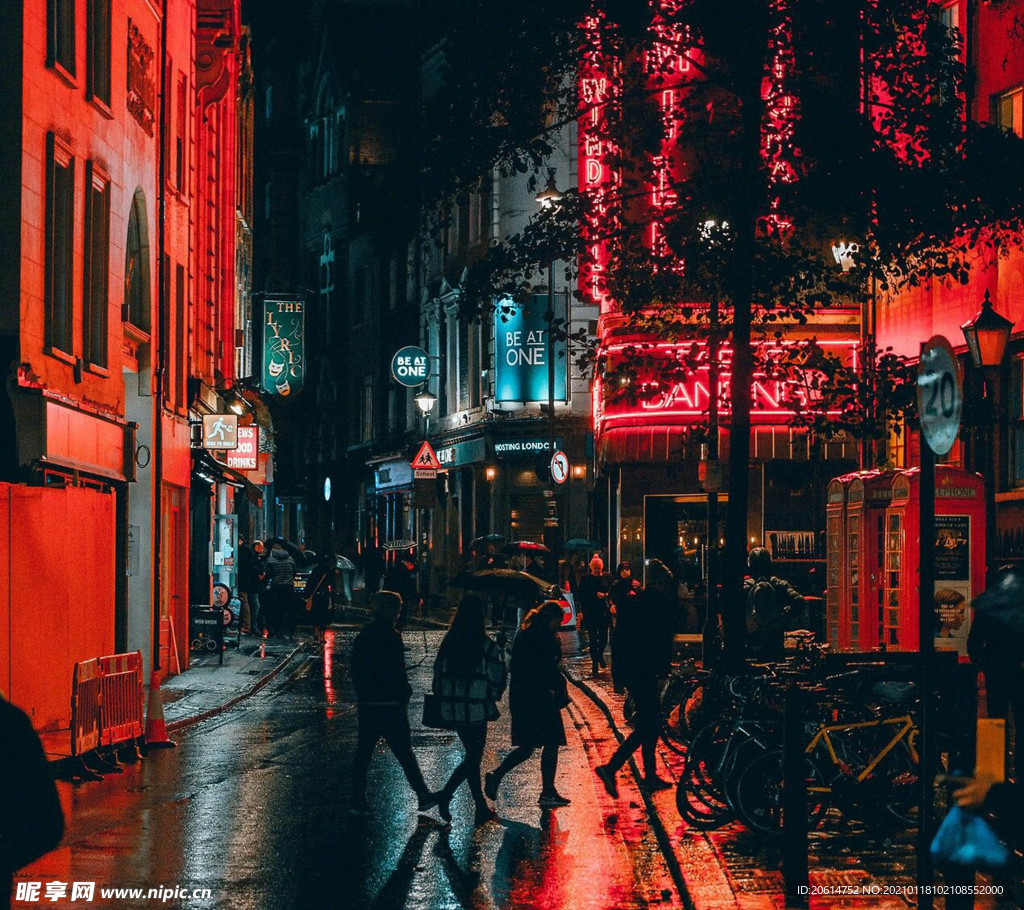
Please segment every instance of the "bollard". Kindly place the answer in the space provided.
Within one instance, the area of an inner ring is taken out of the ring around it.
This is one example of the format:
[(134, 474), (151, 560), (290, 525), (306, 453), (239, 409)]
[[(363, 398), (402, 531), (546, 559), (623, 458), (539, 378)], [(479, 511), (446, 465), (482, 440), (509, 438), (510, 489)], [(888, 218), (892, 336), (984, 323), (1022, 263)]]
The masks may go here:
[(806, 695), (797, 685), (791, 685), (786, 689), (784, 702), (783, 783), (783, 859), (782, 868), (785, 884), (785, 901), (787, 906), (807, 906), (809, 879), (808, 844), (807, 773), (805, 719)]

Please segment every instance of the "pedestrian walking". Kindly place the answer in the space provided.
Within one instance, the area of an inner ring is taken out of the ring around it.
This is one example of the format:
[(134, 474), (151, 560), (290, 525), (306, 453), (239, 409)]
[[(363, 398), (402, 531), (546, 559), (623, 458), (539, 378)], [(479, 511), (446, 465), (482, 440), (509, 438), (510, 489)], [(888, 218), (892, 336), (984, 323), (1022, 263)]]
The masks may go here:
[(581, 579), (578, 589), (578, 608), (582, 613), (582, 624), (588, 635), (588, 642), (592, 665), (592, 675), (597, 676), (600, 669), (607, 667), (604, 655), (608, 642), (611, 619), (610, 604), (608, 599), (609, 583), (604, 574), (604, 564), (601, 558), (596, 555), (591, 559), (589, 566), (590, 573)]
[(562, 608), (557, 601), (546, 601), (526, 615), (513, 643), (510, 670), (511, 676), (509, 702), (511, 717), (511, 739), (514, 747), (497, 768), (485, 775), (485, 794), (493, 800), (504, 777), (510, 770), (529, 759), (538, 748), (542, 750), (540, 763), (542, 783), (539, 805), (544, 809), (569, 805), (571, 801), (557, 792), (555, 783), (559, 749), (566, 741), (561, 711), (570, 703), (565, 679), (561, 672), (562, 649), (557, 632), (562, 622)]
[(366, 811), (369, 807), (366, 790), (369, 765), (378, 741), (383, 738), (401, 766), (410, 785), (417, 796), (419, 812), (437, 805), (437, 797), (428, 790), (412, 747), (408, 711), (411, 689), (408, 679), (402, 640), (396, 626), (401, 607), (401, 598), (395, 592), (381, 591), (372, 595), (370, 601), (372, 620), (354, 639), (351, 656), (351, 676), (357, 704), (357, 743), (352, 764), (353, 811)]
[(401, 612), (398, 622), (398, 628), (403, 629), (410, 612), (417, 601), (417, 596), (415, 572), (415, 565), (410, 556), (404, 556), (398, 560), (386, 574), (384, 580), (384, 590), (392, 591), (398, 594), (402, 600)]
[(1020, 732), (1024, 724), (1024, 576), (1011, 569), (1000, 573), (994, 585), (973, 601), (974, 616), (967, 642), (968, 653), (974, 668), (984, 674), (987, 716), (1009, 720), (1011, 713), (1017, 734), (1014, 759), (1015, 777), (1020, 782), (1024, 771), (1024, 746)]
[(317, 645), (322, 644), (324, 631), (328, 625), (336, 576), (336, 559), (332, 553), (326, 553), (318, 557), (304, 588), (303, 595), (307, 618), (313, 627), (314, 641)]
[(655, 750), (661, 729), (661, 682), (670, 672), (674, 630), (673, 617), (676, 583), (671, 571), (659, 560), (653, 559), (647, 567), (647, 588), (641, 593), (621, 594), (612, 653), (612, 671), (616, 686), (625, 688), (634, 703), (633, 729), (618, 747), (608, 763), (594, 769), (612, 798), (618, 797), (616, 774), (635, 751), (640, 747), (643, 761), (643, 776), (639, 783), (642, 789), (653, 791), (670, 788), (671, 784), (658, 776)]
[(746, 621), (748, 655), (763, 659), (781, 659), (784, 655), (784, 643), (785, 631), (792, 619), (792, 615), (803, 608), (804, 598), (789, 582), (773, 574), (773, 561), (770, 553), (764, 547), (755, 547), (748, 555), (748, 576), (744, 582), (744, 590), (747, 598)]
[(469, 593), (461, 601), (438, 651), (434, 666), (432, 692), (439, 698), (441, 720), (456, 732), (464, 748), (464, 757), (438, 795), (438, 810), (444, 821), (451, 822), (450, 803), (453, 795), (463, 781), (467, 782), (475, 804), (475, 824), (480, 825), (496, 816), (485, 798), (481, 783), (481, 764), (486, 743), (488, 724), (500, 716), (497, 704), (505, 690), (507, 677), (503, 651), (486, 633), (486, 608), (482, 598)]
[(382, 578), (385, 571), (385, 561), (381, 549), (375, 545), (371, 545), (364, 551), (363, 560), (363, 574), (365, 591), (368, 597), (380, 590)]
[(268, 586), (267, 591), (269, 614), (267, 621), (268, 630), (264, 634), (281, 635), (292, 626), (292, 607), (295, 594), (294, 585), (296, 566), (294, 559), (288, 554), (280, 540), (274, 540), (265, 564), (265, 568)]
[(615, 661), (616, 647), (615, 638), (620, 615), (643, 589), (640, 582), (633, 577), (631, 565), (628, 561), (623, 561), (618, 566), (615, 577), (609, 588), (609, 596), (611, 620), (609, 642), (611, 646), (613, 684), (616, 692), (620, 694), (624, 691), (615, 671)]
[(13, 873), (57, 847), (65, 830), (63, 814), (51, 771), (39, 738), (26, 714), (6, 700), (0, 691), (0, 772), (3, 776), (5, 797), (0, 803), (0, 902), (0, 910), (7, 910), (11, 906)]

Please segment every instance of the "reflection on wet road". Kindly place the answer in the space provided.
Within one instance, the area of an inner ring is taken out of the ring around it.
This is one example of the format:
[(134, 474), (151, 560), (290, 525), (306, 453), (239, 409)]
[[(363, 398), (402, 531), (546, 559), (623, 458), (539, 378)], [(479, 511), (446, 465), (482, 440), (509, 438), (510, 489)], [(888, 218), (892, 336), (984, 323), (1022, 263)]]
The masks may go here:
[[(465, 786), (456, 795), (450, 832), (434, 817), (416, 814), (416, 803), (394, 758), (380, 750), (373, 760), (368, 793), (373, 812), (367, 816), (350, 815), (349, 769), (355, 742), (355, 712), (346, 655), (355, 630), (339, 627), (324, 652), (294, 661), (279, 681), (227, 713), (179, 734), (177, 749), (164, 751), (99, 783), (61, 787), (71, 825), (63, 846), (30, 870), (40, 880), (97, 881), (97, 906), (156, 906), (157, 900), (100, 901), (100, 887), (210, 887), (212, 898), (178, 903), (187, 907), (276, 908), (318, 906), (354, 908), (564, 908), (570, 910), (643, 907), (664, 900), (671, 883), (652, 839), (644, 829), (640, 806), (622, 806), (622, 820), (595, 782), (588, 760), (591, 732), (581, 715), (566, 724), (569, 744), (562, 752), (558, 788), (573, 799), (573, 806), (548, 813), (538, 809), (539, 773), (536, 757), (508, 776), (496, 804), (499, 820), (473, 828), (473, 804)], [(429, 785), (439, 788), (462, 755), (452, 733), (425, 729), (418, 722), (441, 632), (406, 632), (412, 689), (413, 743)], [(490, 768), (510, 748), (507, 709), (491, 730), (484, 764)]]

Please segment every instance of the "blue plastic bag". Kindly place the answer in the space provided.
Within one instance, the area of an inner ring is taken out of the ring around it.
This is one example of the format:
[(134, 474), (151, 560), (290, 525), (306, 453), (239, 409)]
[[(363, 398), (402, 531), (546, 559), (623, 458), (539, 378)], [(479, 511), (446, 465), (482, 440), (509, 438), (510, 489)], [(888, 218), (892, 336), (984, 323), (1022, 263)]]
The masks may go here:
[(1002, 842), (984, 817), (955, 805), (949, 811), (935, 835), (930, 848), (933, 861), (940, 866), (956, 866), (967, 869), (1000, 870), (1006, 867), (1010, 856), (1009, 848)]

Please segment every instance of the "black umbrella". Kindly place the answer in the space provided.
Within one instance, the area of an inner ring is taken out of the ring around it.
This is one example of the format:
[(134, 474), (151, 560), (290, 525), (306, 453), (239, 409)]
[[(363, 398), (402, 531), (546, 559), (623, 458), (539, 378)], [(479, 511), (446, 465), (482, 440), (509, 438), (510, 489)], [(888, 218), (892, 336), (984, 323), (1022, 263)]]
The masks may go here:
[(1002, 573), (993, 585), (972, 601), (976, 622), (984, 617), (983, 621), (990, 622), (993, 628), (1017, 640), (1024, 640), (1024, 574), (1015, 570), (1011, 570)]
[(505, 536), (498, 534), (488, 534), (474, 539), (470, 545), (469, 550), (472, 553), (490, 544), (496, 544), (504, 542)]
[(596, 541), (581, 539), (571, 539), (563, 544), (563, 549), (569, 551), (597, 551), (603, 549), (603, 544)]
[(417, 545), (415, 541), (408, 539), (400, 539), (386, 542), (382, 547), (385, 551), (396, 551), (409, 550), (415, 548)]
[(291, 541), (280, 537), (274, 537), (265, 542), (268, 552), (275, 543), (279, 543), (298, 563), (305, 563), (308, 555), (302, 551), (300, 547)]
[(504, 594), (525, 599), (543, 599), (553, 596), (554, 585), (530, 574), (512, 569), (498, 568), (459, 573), (452, 581), (450, 586), (481, 593)]

